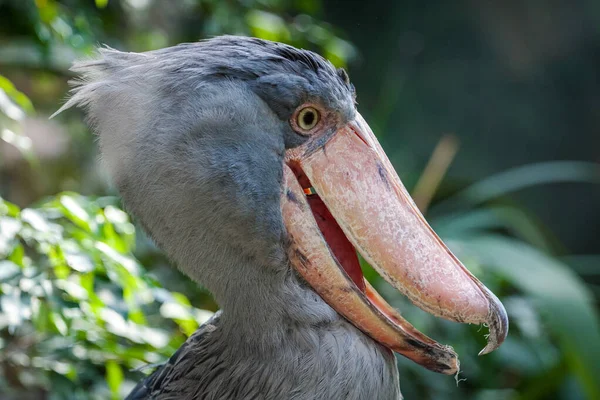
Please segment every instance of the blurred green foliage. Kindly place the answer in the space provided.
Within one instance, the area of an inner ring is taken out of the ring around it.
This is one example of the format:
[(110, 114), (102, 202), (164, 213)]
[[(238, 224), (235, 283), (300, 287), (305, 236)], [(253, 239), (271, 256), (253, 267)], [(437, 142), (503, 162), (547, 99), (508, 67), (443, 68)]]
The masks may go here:
[[(62, 116), (60, 123), (44, 121), (59, 105), (67, 90), (68, 68), (74, 58), (90, 54), (97, 42), (132, 51), (143, 51), (223, 33), (253, 35), (316, 50), (338, 65), (345, 65), (357, 57), (357, 50), (338, 30), (322, 20), (322, 0), (186, 0), (175, 2), (164, 0), (38, 0), (34, 1), (0, 0), (0, 243), (0, 398), (98, 399), (120, 398), (156, 363), (164, 361), (216, 308), (207, 293), (176, 272), (143, 235), (138, 234), (96, 168), (94, 142), (78, 113)], [(365, 275), (415, 326), (441, 342), (451, 344), (461, 356), (463, 370), (457, 380), (429, 372), (400, 357), (402, 391), (408, 399), (600, 399), (600, 325), (598, 315), (598, 290), (584, 281), (577, 271), (598, 275), (596, 257), (585, 269), (572, 258), (558, 258), (561, 247), (531, 212), (512, 202), (510, 194), (529, 186), (555, 182), (600, 183), (600, 167), (595, 164), (559, 162), (537, 164), (499, 174), (433, 202), (428, 218), (435, 229), (472, 271), (503, 300), (511, 319), (511, 333), (501, 349), (487, 357), (475, 357), (486, 341), (481, 329), (438, 320), (414, 307), (365, 266)], [(43, 117), (42, 140), (28, 124), (36, 119), (36, 112)], [(68, 137), (66, 146), (51, 145), (62, 142), (56, 130)], [(53, 154), (39, 149), (58, 148)]]
[(0, 359), (0, 386), (8, 392), (34, 388), (46, 389), (56, 398), (120, 398), (123, 381), (131, 369), (163, 360), (175, 351), (212, 313), (193, 308), (184, 294), (168, 291), (148, 275), (132, 254), (135, 230), (125, 213), (116, 206), (114, 198), (91, 199), (72, 193), (62, 193), (32, 208), (20, 210), (17, 206), (0, 198), (0, 326), (2, 355)]

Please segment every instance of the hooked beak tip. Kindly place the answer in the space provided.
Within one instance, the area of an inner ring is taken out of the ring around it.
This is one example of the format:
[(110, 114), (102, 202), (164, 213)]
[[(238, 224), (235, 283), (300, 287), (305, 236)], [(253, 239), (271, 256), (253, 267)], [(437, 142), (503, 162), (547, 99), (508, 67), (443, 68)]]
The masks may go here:
[(497, 297), (486, 287), (482, 285), (485, 294), (489, 300), (490, 315), (488, 321), (489, 334), (487, 340), (487, 345), (477, 354), (480, 356), (490, 353), (498, 348), (503, 343), (507, 336), (509, 329), (509, 322), (507, 313), (503, 305)]

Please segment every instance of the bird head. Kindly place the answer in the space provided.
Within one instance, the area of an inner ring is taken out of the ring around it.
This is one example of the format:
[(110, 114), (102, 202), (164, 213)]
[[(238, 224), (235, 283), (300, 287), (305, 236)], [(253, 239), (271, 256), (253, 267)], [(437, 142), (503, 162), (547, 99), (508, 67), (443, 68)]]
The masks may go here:
[[(222, 305), (243, 301), (234, 291), (263, 287), (256, 279), (293, 273), (333, 309), (375, 341), (432, 370), (453, 375), (459, 369), (455, 352), (419, 332), (385, 301), (363, 277), (357, 252), (389, 283), (425, 311), (451, 321), (489, 325), (488, 343), (481, 353), (489, 353), (502, 343), (509, 328), (504, 306), (447, 248), (418, 210), (370, 128), (356, 108), (355, 91), (346, 73), (316, 54), (277, 43), (251, 38), (227, 36), (145, 53), (125, 53), (106, 48), (100, 50), (97, 58), (75, 64), (74, 71), (81, 76), (63, 109), (76, 105), (85, 107), (91, 124), (97, 131), (105, 164), (128, 208), (157, 243), (189, 275), (210, 289)], [(268, 289), (259, 294), (268, 297)]]

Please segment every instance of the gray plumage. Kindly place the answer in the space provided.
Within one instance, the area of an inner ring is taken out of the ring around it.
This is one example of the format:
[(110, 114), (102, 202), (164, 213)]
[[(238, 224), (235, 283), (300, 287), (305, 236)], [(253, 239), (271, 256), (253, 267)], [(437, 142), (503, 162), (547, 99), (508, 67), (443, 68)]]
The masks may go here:
[(395, 356), (344, 320), (293, 272), (286, 255), (287, 240), (280, 207), (284, 152), (303, 143), (307, 139), (292, 130), (288, 121), (294, 109), (306, 101), (316, 101), (332, 111), (341, 125), (355, 116), (354, 90), (345, 73), (314, 53), (259, 39), (227, 36), (145, 53), (126, 53), (104, 48), (95, 59), (76, 63), (72, 69), (81, 77), (69, 101), (59, 111), (78, 105), (86, 110), (89, 122), (97, 133), (104, 162), (129, 211), (182, 271), (211, 291), (223, 312), (201, 327), (171, 359), (135, 388), (130, 399), (400, 399)]

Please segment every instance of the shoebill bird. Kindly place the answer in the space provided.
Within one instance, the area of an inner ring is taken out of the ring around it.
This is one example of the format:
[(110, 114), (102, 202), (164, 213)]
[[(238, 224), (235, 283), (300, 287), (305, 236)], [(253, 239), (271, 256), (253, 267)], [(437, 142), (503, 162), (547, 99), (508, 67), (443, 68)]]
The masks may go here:
[(99, 138), (103, 161), (131, 214), (183, 272), (212, 292), (221, 309), (164, 364), (136, 386), (128, 399), (401, 399), (394, 351), (433, 371), (454, 375), (458, 370), (457, 354), (450, 347), (439, 344), (414, 328), (374, 290), (363, 277), (356, 252), (363, 256), (388, 282), (426, 312), (454, 321), (489, 325), (488, 343), (481, 353), (488, 353), (500, 345), (508, 332), (507, 316), (501, 302), (461, 264), (434, 232), (417, 209), (367, 123), (356, 109), (355, 91), (346, 73), (314, 53), (282, 44), (251, 38), (228, 36), (142, 53), (126, 53), (103, 47), (95, 59), (77, 62), (72, 69), (80, 76), (69, 100), (58, 112), (73, 106), (82, 106)]

